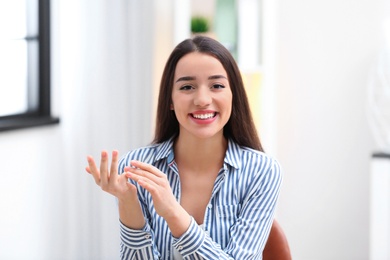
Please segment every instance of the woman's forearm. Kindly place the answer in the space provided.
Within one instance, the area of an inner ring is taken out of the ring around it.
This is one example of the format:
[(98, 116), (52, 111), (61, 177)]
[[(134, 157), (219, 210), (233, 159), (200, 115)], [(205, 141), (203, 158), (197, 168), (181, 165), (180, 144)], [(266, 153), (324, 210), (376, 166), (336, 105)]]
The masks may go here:
[(142, 229), (145, 225), (145, 219), (139, 202), (137, 198), (136, 200), (132, 201), (118, 200), (119, 217), (121, 222), (126, 226), (129, 228), (134, 229)]

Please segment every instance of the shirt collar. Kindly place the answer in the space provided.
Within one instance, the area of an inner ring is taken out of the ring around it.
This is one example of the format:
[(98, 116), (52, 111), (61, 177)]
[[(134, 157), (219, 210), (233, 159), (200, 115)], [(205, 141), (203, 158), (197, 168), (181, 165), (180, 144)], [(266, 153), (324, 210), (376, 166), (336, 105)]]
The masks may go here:
[(228, 141), (228, 147), (225, 156), (224, 162), (237, 169), (239, 169), (241, 165), (241, 160), (240, 160), (242, 152), (242, 150), (240, 146), (232, 140), (230, 138)]
[[(236, 143), (230, 139), (228, 141), (228, 147), (225, 155), (224, 162), (229, 165), (237, 169), (240, 168), (241, 164), (240, 157), (241, 159), (242, 150), (240, 146)], [(174, 159), (173, 142), (174, 138), (172, 138), (157, 146), (157, 151), (155, 159), (155, 161), (158, 161), (162, 159), (167, 158), (167, 163), (170, 164), (172, 163)]]
[(159, 145), (157, 147), (155, 161), (158, 161), (165, 158), (168, 158), (168, 164), (172, 163), (173, 159), (174, 159), (173, 142), (173, 138), (169, 139), (170, 140), (165, 141)]

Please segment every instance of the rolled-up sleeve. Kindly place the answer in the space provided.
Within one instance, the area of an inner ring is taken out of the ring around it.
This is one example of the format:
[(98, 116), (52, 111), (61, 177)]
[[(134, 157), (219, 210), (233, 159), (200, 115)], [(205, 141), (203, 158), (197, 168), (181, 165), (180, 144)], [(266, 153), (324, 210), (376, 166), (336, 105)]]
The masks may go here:
[(120, 221), (120, 239), (121, 243), (120, 246), (121, 248), (120, 253), (121, 259), (159, 259), (158, 253), (154, 249), (154, 241), (153, 243), (154, 238), (152, 233), (148, 224), (145, 225), (143, 229), (137, 230), (131, 229), (127, 227)]

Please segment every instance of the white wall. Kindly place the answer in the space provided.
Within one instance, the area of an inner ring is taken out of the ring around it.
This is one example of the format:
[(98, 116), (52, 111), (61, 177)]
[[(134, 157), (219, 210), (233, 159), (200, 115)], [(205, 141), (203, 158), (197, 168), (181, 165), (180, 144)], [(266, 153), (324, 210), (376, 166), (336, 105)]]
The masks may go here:
[(277, 57), (275, 70), (277, 98), (277, 145), (278, 157), (285, 169), (285, 179), (278, 210), (279, 217), (289, 239), (294, 259), (303, 260), (339, 259), (344, 260), (367, 260), (369, 255), (369, 197), (370, 157), (375, 146), (369, 129), (365, 110), (368, 73), (382, 45), (381, 23), (386, 15), (390, 15), (390, 11), (385, 0), (326, 0), (300, 0), (296, 1), (279, 0), (276, 19), (277, 39)]
[(114, 198), (102, 192), (85, 170), (87, 154), (91, 154), (96, 157), (102, 149), (118, 149), (122, 154), (131, 149), (151, 142), (152, 87), (153, 27), (154, 22), (150, 13), (153, 8), (153, 1), (106, 1), (102, 0), (86, 1), (69, 0), (65, 1), (57, 0), (52, 2), (53, 18), (52, 30), (53, 36), (53, 111), (60, 117), (61, 123), (55, 126), (43, 127), (0, 133), (0, 170), (2, 177), (0, 183), (0, 259), (117, 259), (119, 254), (119, 236), (117, 211)]
[[(84, 170), (86, 154), (98, 155), (100, 150), (117, 148), (121, 153), (150, 141), (153, 109), (151, 102), (153, 98), (152, 90), (170, 47), (172, 31), (158, 26), (171, 24), (172, 0), (167, 6), (147, 1), (103, 1), (54, 0), (53, 5), (54, 14), (53, 35), (53, 64), (54, 110), (61, 118), (61, 125), (0, 133), (1, 180), (0, 185), (0, 259), (116, 259), (118, 254), (118, 223), (115, 203), (112, 197), (101, 192)], [(265, 42), (265, 47), (273, 43), (274, 54), (267, 54), (266, 64), (273, 77), (266, 82), (276, 84), (276, 120), (277, 126), (271, 144), (276, 144), (277, 156), (285, 170), (285, 179), (278, 209), (278, 217), (288, 236), (294, 258), (298, 260), (345, 259), (368, 259), (369, 159), (374, 146), (365, 117), (365, 101), (366, 85), (369, 68), (381, 46), (381, 20), (388, 11), (384, 0), (354, 0), (338, 1), (280, 0), (274, 5), (275, 17), (266, 18), (274, 28), (265, 28), (266, 34), (276, 38), (271, 42)], [(163, 23), (153, 22), (153, 12), (163, 12), (157, 16)], [(160, 51), (156, 65), (151, 63), (156, 51)]]

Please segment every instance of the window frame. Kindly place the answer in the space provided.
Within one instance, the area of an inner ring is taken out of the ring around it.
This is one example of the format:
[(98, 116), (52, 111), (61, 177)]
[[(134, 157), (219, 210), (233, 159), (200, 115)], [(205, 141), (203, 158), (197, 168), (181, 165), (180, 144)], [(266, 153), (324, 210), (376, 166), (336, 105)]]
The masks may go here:
[(4, 116), (0, 116), (0, 131), (4, 131), (25, 128), (55, 124), (59, 124), (59, 118), (51, 116), (51, 48), (50, 17), (50, 0), (38, 0), (38, 75), (38, 89), (32, 91), (38, 91), (38, 104), (37, 109), (14, 115)]

